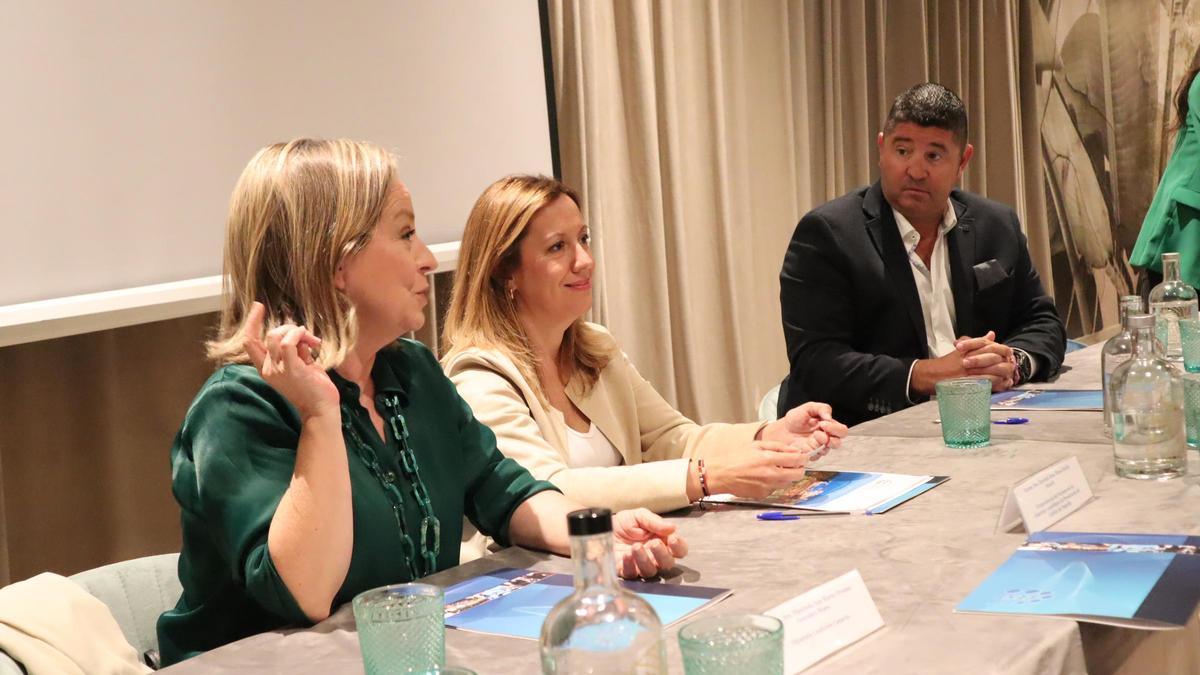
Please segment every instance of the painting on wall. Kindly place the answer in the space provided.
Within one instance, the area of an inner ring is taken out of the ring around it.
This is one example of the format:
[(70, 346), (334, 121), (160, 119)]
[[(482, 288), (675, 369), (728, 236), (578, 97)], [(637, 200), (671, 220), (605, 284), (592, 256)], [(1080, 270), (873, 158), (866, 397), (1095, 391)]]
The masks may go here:
[(1137, 291), (1140, 272), (1129, 265), (1129, 257), (1171, 148), (1174, 113), (1171, 98), (1200, 47), (1200, 0), (1041, 0), (1033, 9), (1035, 75), (1037, 79), (1038, 115), (1049, 226), (1054, 298), (1072, 336), (1086, 335), (1117, 323), (1117, 297)]

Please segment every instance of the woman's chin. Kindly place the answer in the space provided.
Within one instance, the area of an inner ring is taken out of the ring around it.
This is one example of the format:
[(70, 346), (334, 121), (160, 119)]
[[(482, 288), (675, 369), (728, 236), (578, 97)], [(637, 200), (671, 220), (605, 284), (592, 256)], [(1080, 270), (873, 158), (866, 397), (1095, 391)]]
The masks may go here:
[(423, 313), (414, 319), (407, 322), (408, 326), (402, 330), (401, 336), (416, 332), (422, 329), (426, 323), (426, 318)]
[[(393, 333), (392, 339), (388, 342), (392, 342), (406, 337), (422, 329), (426, 323), (426, 318), (422, 313), (414, 317), (402, 318), (390, 325), (388, 332)], [(360, 323), (360, 336), (362, 329)]]

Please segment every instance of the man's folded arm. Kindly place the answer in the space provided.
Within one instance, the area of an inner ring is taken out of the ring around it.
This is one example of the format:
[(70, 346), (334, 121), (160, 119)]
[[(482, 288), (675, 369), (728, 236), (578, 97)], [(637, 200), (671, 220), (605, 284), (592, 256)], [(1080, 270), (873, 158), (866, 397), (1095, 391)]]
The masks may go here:
[(1035, 368), (1031, 380), (1043, 381), (1057, 374), (1063, 361), (1066, 341), (1065, 328), (1057, 312), (1052, 299), (1047, 295), (1029, 255), (1026, 237), (1021, 231), (1016, 215), (1012, 213), (1012, 227), (1020, 242), (1018, 259), (1013, 272), (1015, 284), (1011, 310), (1011, 330), (1005, 341), (1008, 346), (1021, 349), (1032, 355)]

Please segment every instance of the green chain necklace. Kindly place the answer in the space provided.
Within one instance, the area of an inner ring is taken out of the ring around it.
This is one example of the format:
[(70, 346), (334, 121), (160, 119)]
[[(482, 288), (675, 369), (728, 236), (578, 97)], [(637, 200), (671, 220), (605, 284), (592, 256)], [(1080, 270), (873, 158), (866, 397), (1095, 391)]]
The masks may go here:
[(383, 396), (383, 402), (389, 413), (387, 423), (400, 449), (399, 456), (401, 470), (409, 485), (414, 498), (423, 516), (419, 528), (419, 557), (414, 554), (417, 546), (413, 541), (403, 511), (404, 498), (398, 487), (393, 473), (383, 469), (375, 452), (362, 438), (351, 423), (352, 413), (346, 404), (342, 404), (342, 421), (345, 434), (350, 438), (353, 449), (383, 487), (392, 505), (407, 566), (412, 579), (420, 578), (436, 571), (436, 563), (440, 548), (440, 522), (434, 514), (427, 490), (420, 476), (416, 457), (408, 443), (409, 434), (405, 420), (402, 414), (398, 397), (394, 395)]

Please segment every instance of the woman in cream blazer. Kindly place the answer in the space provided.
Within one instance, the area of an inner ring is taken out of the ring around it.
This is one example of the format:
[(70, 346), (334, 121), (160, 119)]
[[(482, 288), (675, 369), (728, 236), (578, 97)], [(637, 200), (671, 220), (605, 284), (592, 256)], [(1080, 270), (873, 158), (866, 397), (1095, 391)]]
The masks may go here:
[[(585, 504), (619, 509), (641, 506), (660, 512), (682, 508), (705, 494), (725, 492), (757, 498), (802, 477), (805, 465), (839, 443), (847, 428), (832, 419), (829, 405), (808, 402), (774, 423), (697, 425), (670, 406), (638, 372), (605, 328), (581, 320), (591, 306), (590, 276), (594, 267), (576, 193), (552, 178), (516, 175), (496, 182), (483, 193), (469, 216), (460, 249), (459, 264), (443, 339), (445, 344), (444, 369), (476, 416), (496, 434), (498, 449), (527, 468), (536, 478), (551, 481), (567, 495)], [(483, 554), (481, 538), (468, 545), (470, 534), (464, 533), (463, 560)]]
[[(612, 341), (615, 354), (588, 392), (579, 378), (572, 379), (565, 388), (569, 399), (616, 448), (622, 460), (621, 466), (569, 467), (568, 431), (563, 412), (543, 402), (510, 358), (497, 350), (469, 348), (446, 357), (442, 365), (479, 420), (492, 429), (504, 454), (518, 461), (536, 476), (544, 476), (567, 494), (588, 505), (615, 508), (624, 504), (635, 504), (661, 512), (685, 507), (693, 501), (687, 493), (688, 464), (702, 455), (711, 463), (716, 455), (748, 445), (765, 423), (697, 425), (670, 406), (639, 373)], [(589, 327), (612, 339), (601, 327), (589, 323)]]

